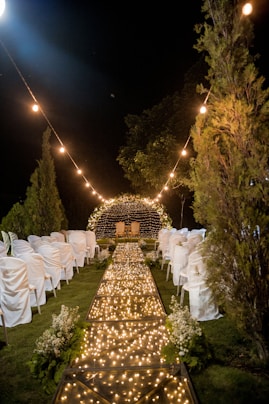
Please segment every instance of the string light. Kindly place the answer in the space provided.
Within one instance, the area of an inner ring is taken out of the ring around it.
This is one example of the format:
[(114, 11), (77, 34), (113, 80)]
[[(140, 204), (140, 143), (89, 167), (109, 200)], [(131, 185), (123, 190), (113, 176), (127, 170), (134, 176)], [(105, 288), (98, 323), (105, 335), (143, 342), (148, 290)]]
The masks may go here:
[(56, 402), (61, 403), (75, 402), (82, 403), (109, 403), (113, 404), (142, 402), (161, 403), (180, 403), (188, 404), (193, 402), (188, 379), (181, 374), (179, 360), (171, 365), (165, 363), (161, 352), (163, 346), (169, 342), (169, 338), (165, 323), (166, 314), (162, 303), (156, 289), (156, 285), (149, 268), (144, 261), (144, 255), (138, 243), (119, 243), (113, 253), (112, 262), (105, 271), (101, 282), (86, 318), (90, 325), (81, 346), (81, 353), (65, 372), (57, 393)]
[[(51, 130), (57, 139), (60, 144), (60, 153), (66, 153), (69, 158), (75, 167), (78, 174), (82, 175), (82, 171), (77, 164), (71, 155), (64, 146), (63, 142), (50, 121), (45, 113), (27, 82), (8, 50), (0, 38), (0, 43), (8, 57), (18, 74), (34, 102), (32, 109), (35, 112), (40, 112), (43, 116)], [(92, 188), (92, 195), (97, 195), (101, 201), (106, 201), (94, 188), (90, 183), (85, 176), (82, 176), (86, 184), (86, 186)], [(1, 14), (1, 10), (2, 4), (0, 0), (0, 16)]]
[[(32, 107), (33, 112), (41, 112), (47, 123), (61, 145), (60, 150), (61, 153), (66, 153), (75, 167), (78, 174), (82, 175), (82, 170), (78, 166), (68, 151), (66, 150), (62, 141), (57, 133), (43, 110), (38, 103), (36, 98), (22, 74), (16, 64), (14, 60), (7, 49), (0, 38), (0, 43), (14, 67), (24, 84), (35, 103)], [(179, 163), (180, 159), (179, 157), (173, 169), (169, 175), (169, 178), (166, 182), (156, 198), (152, 201), (158, 201), (161, 197), (163, 191), (167, 191), (169, 189), (168, 184), (171, 179), (175, 177), (175, 171)], [(94, 188), (89, 182), (85, 176), (82, 176), (85, 182), (86, 186), (92, 190), (92, 195), (97, 195), (100, 200), (104, 202), (106, 201)], [(250, 15), (253, 10), (253, 5), (249, 2), (243, 5), (242, 10), (242, 14), (246, 16)], [(211, 92), (211, 87), (200, 109), (200, 114), (205, 114), (207, 111), (206, 103)], [(186, 149), (190, 139), (190, 136), (189, 136), (185, 145), (181, 152), (181, 156), (185, 157), (188, 154)], [(0, 17), (3, 13), (5, 8), (5, 0), (0, 0)]]
[(32, 107), (32, 109), (34, 112), (38, 112), (39, 110), (39, 106), (36, 104), (35, 103)]
[[(180, 160), (180, 158), (179, 158), (176, 163), (173, 169), (169, 175), (169, 179), (166, 182), (161, 191), (155, 199), (156, 202), (164, 189), (166, 192), (168, 189), (168, 184), (171, 179), (174, 178), (175, 172)], [(247, 16), (251, 14), (253, 10), (253, 6), (250, 2), (243, 4), (242, 11), (243, 16)], [(199, 110), (201, 114), (203, 114), (207, 113), (207, 107), (206, 105), (212, 89), (212, 85), (207, 93), (206, 97), (202, 105)], [(187, 151), (186, 149), (190, 140), (190, 134), (181, 152), (181, 156), (185, 157), (187, 155)]]
[(253, 7), (251, 3), (247, 3), (243, 6), (242, 11), (243, 15), (246, 15), (247, 16), (251, 14), (253, 10)]
[(0, 0), (0, 18), (3, 14), (5, 9), (5, 0)]

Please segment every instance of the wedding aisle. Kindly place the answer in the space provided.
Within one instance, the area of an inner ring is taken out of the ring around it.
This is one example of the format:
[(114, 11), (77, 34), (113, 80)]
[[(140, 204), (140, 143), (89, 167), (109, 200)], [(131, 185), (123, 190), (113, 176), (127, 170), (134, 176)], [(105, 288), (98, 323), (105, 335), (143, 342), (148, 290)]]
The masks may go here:
[(153, 278), (149, 269), (145, 264), (143, 253), (137, 243), (120, 243), (114, 251), (112, 264), (107, 268), (91, 305), (87, 316), (90, 326), (85, 342), (82, 356), (73, 363), (71, 368), (66, 369), (54, 399), (54, 403), (116, 404), (125, 403), (157, 403), (162, 404), (171, 403), (195, 403), (188, 378), (181, 374), (182, 370), (179, 365), (168, 365), (164, 363), (161, 354), (161, 348), (169, 341), (165, 325), (166, 314)]

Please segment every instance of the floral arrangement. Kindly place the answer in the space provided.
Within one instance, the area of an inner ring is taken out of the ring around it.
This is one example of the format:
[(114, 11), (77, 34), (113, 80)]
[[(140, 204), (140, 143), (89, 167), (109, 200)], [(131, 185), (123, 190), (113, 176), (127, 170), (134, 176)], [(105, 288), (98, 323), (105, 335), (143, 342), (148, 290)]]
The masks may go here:
[(36, 348), (34, 349), (32, 358), (28, 363), (30, 370), (34, 377), (39, 379), (45, 391), (49, 394), (53, 393), (61, 377), (64, 370), (81, 352), (81, 344), (85, 334), (88, 323), (79, 321), (80, 317), (78, 313), (79, 307), (72, 308), (62, 305), (60, 314), (57, 317), (56, 313), (52, 315), (52, 324), (50, 328), (44, 331), (44, 332), (36, 341)]
[(174, 294), (171, 298), (171, 302), (170, 306), (171, 312), (167, 317), (166, 322), (166, 327), (168, 331), (169, 339), (169, 343), (162, 348), (162, 353), (168, 363), (175, 363), (184, 362), (188, 367), (190, 371), (200, 370), (206, 366), (206, 365), (212, 357), (212, 351), (210, 346), (207, 341), (198, 321), (191, 316), (188, 306), (182, 307), (178, 302)]

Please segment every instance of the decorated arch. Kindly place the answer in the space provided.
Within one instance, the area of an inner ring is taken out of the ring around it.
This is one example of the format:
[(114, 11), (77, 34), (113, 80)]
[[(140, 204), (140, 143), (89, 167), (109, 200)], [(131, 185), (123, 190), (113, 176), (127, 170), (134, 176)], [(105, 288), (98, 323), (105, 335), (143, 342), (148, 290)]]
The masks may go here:
[(142, 196), (125, 194), (107, 201), (94, 210), (90, 217), (89, 217), (87, 229), (94, 230), (98, 239), (103, 238), (110, 238), (115, 237), (116, 222), (120, 221), (124, 221), (127, 226), (133, 221), (138, 221), (140, 224), (140, 237), (145, 238), (157, 238), (159, 230), (163, 227), (171, 227), (172, 220), (167, 213), (163, 205), (155, 202), (147, 198), (140, 197)]

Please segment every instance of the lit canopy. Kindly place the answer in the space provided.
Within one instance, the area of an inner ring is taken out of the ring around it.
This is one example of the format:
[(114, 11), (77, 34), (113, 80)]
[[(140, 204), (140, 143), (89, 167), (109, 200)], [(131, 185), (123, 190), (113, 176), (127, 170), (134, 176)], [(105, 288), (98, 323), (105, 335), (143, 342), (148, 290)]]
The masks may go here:
[(126, 225), (130, 224), (133, 221), (138, 221), (140, 224), (140, 236), (146, 238), (157, 238), (159, 230), (163, 227), (170, 227), (172, 222), (162, 205), (136, 195), (125, 194), (114, 199), (104, 202), (100, 207), (95, 209), (89, 219), (87, 228), (95, 231), (97, 239), (115, 237), (115, 223), (119, 221), (124, 221)]

